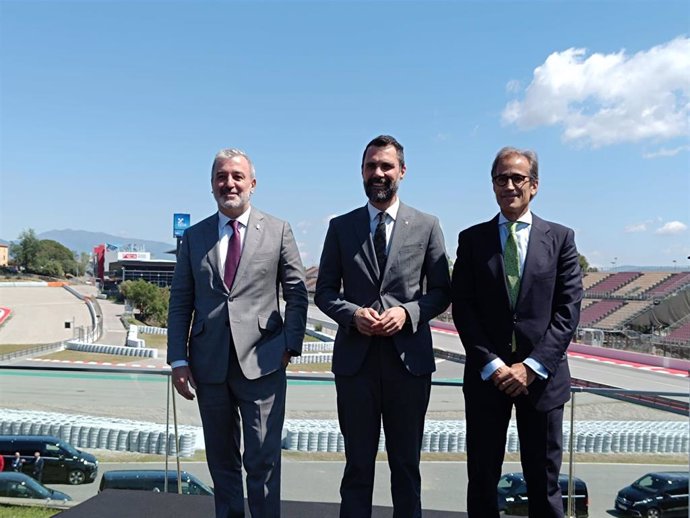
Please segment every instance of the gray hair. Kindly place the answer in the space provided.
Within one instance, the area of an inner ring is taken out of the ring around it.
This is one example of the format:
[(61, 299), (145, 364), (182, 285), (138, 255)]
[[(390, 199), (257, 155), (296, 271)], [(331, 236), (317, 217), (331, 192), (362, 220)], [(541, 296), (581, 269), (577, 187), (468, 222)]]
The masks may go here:
[(255, 178), (255, 170), (254, 165), (252, 161), (248, 155), (243, 151), (239, 149), (233, 148), (226, 148), (221, 150), (215, 155), (212, 167), (212, 176), (215, 169), (216, 164), (218, 160), (222, 160), (229, 159), (236, 157), (242, 157), (246, 159), (250, 167), (251, 174), (252, 178)]
[(530, 178), (536, 181), (539, 181), (538, 170), (538, 158), (536, 152), (526, 149), (524, 150), (513, 147), (503, 147), (497, 154), (493, 162), (491, 170), (491, 178), (495, 176), (498, 165), (502, 160), (508, 157), (517, 155), (525, 158), (528, 162), (530, 167), (529, 172)]

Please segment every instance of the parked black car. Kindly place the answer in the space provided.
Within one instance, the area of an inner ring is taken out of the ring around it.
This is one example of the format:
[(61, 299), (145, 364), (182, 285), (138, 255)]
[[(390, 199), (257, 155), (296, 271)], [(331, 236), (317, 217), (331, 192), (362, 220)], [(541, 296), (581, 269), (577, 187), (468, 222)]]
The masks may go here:
[[(111, 470), (103, 473), (99, 487), (99, 492), (108, 489), (118, 489), (139, 490), (165, 492), (165, 470)], [(195, 476), (185, 471), (181, 471), (182, 494), (203, 495), (214, 495), (213, 489), (205, 484)], [(178, 493), (177, 472), (173, 470), (167, 472), (168, 484), (168, 493)]]
[(650, 472), (619, 491), (615, 503), (616, 510), (629, 516), (649, 518), (666, 517), (688, 517), (689, 475), (687, 471), (669, 471), (667, 472)]
[[(527, 516), (528, 512), (528, 506), (527, 485), (523, 474), (518, 472), (505, 474), (500, 478), (498, 486), (498, 509), (508, 515), (521, 516)], [(589, 502), (588, 491), (585, 481), (573, 476), (573, 487), (574, 507), (576, 518), (587, 518)], [(561, 474), (559, 477), (559, 483), (563, 497), (563, 509), (567, 512), (568, 500), (568, 476)]]
[(45, 461), (42, 482), (47, 483), (68, 483), (73, 485), (93, 482), (97, 476), (98, 462), (92, 454), (78, 450), (68, 443), (53, 436), (43, 435), (0, 435), (0, 455), (4, 455), (6, 472), (8, 469), (16, 451), (24, 458), (23, 472), (31, 473), (34, 454), (37, 450)]
[(17, 472), (6, 472), (0, 472), (0, 497), (24, 498), (59, 501), (68, 501), (73, 499), (70, 496), (62, 492), (45, 487), (40, 483), (28, 475)]

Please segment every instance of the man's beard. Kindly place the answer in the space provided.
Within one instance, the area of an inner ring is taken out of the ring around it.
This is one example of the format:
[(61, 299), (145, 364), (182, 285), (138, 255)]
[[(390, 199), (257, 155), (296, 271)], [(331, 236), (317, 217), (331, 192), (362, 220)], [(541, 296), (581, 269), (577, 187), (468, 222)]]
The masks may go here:
[[(398, 189), (398, 182), (386, 178), (379, 180), (371, 178), (367, 181), (363, 182), (366, 195), (371, 202), (388, 202), (394, 197)], [(378, 187), (382, 186), (385, 188), (378, 190), (373, 188), (376, 186)]]
[(226, 209), (237, 209), (242, 207), (249, 203), (251, 197), (251, 193), (249, 192), (238, 193), (235, 198), (231, 199), (226, 199), (223, 197), (227, 192), (223, 191), (220, 198), (216, 198), (219, 205)]

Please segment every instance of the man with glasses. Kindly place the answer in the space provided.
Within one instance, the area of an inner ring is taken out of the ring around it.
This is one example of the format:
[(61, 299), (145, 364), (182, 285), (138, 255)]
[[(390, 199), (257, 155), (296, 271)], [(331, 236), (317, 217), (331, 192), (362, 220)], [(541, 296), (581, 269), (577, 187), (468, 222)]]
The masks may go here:
[(535, 518), (563, 518), (563, 503), (558, 481), (562, 458), (562, 424), (564, 403), (570, 398), (570, 378), (566, 350), (577, 327), (583, 290), (578, 255), (572, 229), (543, 220), (531, 212), (529, 206), (538, 189), (538, 161), (535, 152), (506, 147), (500, 150), (493, 163), (491, 173), (493, 190), (501, 212), (491, 220), (460, 232), (452, 280), (452, 298), (453, 318), (467, 354), (464, 376), (464, 390), (467, 431), (468, 475), (467, 505), (470, 518), (498, 518), (497, 489), (504, 457), (507, 428), (515, 406), (523, 470), (528, 487), (529, 516)]

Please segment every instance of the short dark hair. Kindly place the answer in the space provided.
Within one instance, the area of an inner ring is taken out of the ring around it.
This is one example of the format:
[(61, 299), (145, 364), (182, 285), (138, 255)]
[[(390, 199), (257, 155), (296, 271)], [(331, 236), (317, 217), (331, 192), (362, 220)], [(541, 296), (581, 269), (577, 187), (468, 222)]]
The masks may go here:
[(491, 170), (491, 178), (495, 176), (498, 165), (505, 158), (516, 155), (524, 157), (528, 162), (530, 167), (529, 172), (530, 178), (537, 181), (539, 180), (538, 171), (538, 158), (536, 152), (526, 149), (524, 150), (513, 147), (503, 147), (497, 154), (493, 162)]
[(392, 145), (396, 149), (397, 155), (401, 169), (405, 165), (404, 154), (404, 149), (402, 145), (393, 137), (389, 135), (379, 135), (370, 141), (365, 148), (362, 157), (362, 168), (364, 165), (364, 160), (367, 152), (370, 147), (385, 147)]

